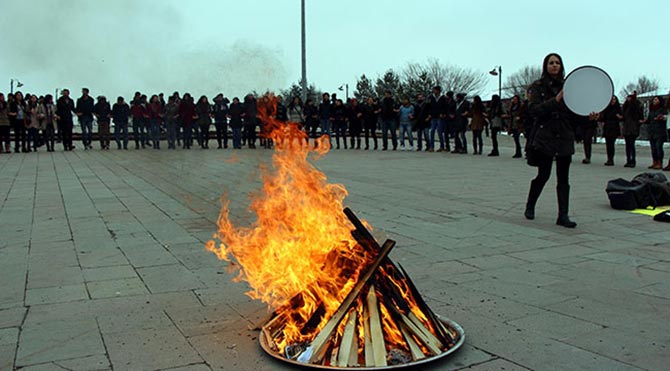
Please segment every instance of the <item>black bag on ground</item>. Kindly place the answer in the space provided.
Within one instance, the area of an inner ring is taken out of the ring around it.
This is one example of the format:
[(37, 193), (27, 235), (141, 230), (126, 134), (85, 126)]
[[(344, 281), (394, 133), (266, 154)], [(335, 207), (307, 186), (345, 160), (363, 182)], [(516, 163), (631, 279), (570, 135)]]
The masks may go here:
[(665, 205), (670, 205), (670, 184), (665, 176), (660, 173), (644, 173), (636, 176), (631, 182), (621, 178), (610, 180), (607, 184), (606, 191), (612, 208), (622, 210), (631, 210), (639, 208), (655, 207)]

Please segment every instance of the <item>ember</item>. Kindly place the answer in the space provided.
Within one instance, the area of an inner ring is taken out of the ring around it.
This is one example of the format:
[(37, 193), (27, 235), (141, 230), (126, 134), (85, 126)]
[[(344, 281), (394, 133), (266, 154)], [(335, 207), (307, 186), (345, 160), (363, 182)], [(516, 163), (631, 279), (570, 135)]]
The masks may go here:
[(265, 132), (275, 145), (271, 168), (262, 168), (263, 189), (252, 195), (250, 210), (258, 217), (250, 227), (234, 226), (229, 214), (229, 201), (224, 199), (215, 237), (220, 242), (208, 241), (207, 248), (237, 269), (236, 281), (246, 281), (252, 289), (246, 295), (266, 302), (273, 314), (261, 330), (260, 344), (271, 356), (290, 362), (322, 367), (349, 367), (364, 368), (411, 364), (441, 357), (457, 349), (465, 340), (461, 328), (455, 323), (438, 319), (425, 303), (404, 270), (387, 257), (396, 242), (389, 240), (380, 246), (371, 235), (365, 222), (359, 220), (350, 209), (344, 209), (343, 201), (348, 193), (343, 186), (328, 183), (326, 176), (310, 163), (310, 156), (322, 156), (329, 151), (328, 139), (321, 140), (316, 150), (304, 144), (306, 136), (297, 124), (277, 122), (272, 116), (274, 100), (270, 94), (262, 99), (258, 109)]

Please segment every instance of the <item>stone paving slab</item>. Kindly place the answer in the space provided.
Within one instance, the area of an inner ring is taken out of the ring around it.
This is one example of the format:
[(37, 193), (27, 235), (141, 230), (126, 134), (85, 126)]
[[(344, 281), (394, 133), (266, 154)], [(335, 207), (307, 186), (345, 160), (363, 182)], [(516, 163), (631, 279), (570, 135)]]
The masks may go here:
[[(271, 151), (238, 151), (85, 151), (0, 155), (0, 369), (51, 370), (295, 370), (264, 355), (258, 345), (257, 332), (247, 329), (268, 314), (266, 306), (245, 296), (246, 284), (233, 282), (226, 265), (202, 247), (215, 231), (221, 193), (226, 192), (232, 200), (231, 217), (241, 224), (252, 221), (246, 209), (249, 192), (260, 187), (257, 165), (270, 159)], [(614, 370), (663, 369), (668, 363), (668, 323), (670, 319), (670, 229), (646, 217), (610, 209), (603, 189), (608, 179), (630, 178), (646, 170), (604, 166), (604, 147), (595, 145), (593, 165), (581, 165), (575, 155), (571, 171), (571, 215), (580, 225), (573, 231), (555, 226), (554, 174), (538, 203), (536, 220), (529, 222), (522, 215), (528, 183), (536, 170), (511, 157), (510, 139), (502, 136), (502, 157), (494, 158), (466, 155), (368, 151), (335, 151), (316, 162), (332, 182), (344, 183), (350, 193), (345, 203), (374, 226), (377, 238), (393, 238), (399, 243), (390, 256), (404, 266), (434, 311), (462, 324), (467, 334), (466, 346), (453, 357), (417, 370), (526, 370), (547, 369)], [(638, 151), (640, 165), (649, 161), (647, 148)]]

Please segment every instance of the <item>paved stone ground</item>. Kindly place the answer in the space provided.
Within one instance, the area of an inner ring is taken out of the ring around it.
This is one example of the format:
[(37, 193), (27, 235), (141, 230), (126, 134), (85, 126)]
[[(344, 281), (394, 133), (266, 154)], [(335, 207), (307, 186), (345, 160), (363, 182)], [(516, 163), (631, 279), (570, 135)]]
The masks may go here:
[[(169, 152), (165, 150), (17, 154), (0, 157), (0, 369), (45, 370), (156, 370), (292, 370), (266, 357), (257, 346), (257, 335), (246, 328), (265, 314), (265, 307), (244, 297), (245, 285), (232, 283), (222, 263), (201, 247), (214, 231), (219, 208), (218, 199), (224, 190), (238, 201), (232, 212), (241, 223), (249, 218), (244, 211), (247, 192), (258, 186), (257, 163), (270, 157), (265, 150), (220, 151), (213, 149)], [(503, 157), (395, 152), (336, 151), (318, 163), (332, 181), (344, 183), (351, 194), (346, 203), (377, 228), (376, 233), (399, 241), (392, 257), (404, 265), (436, 312), (460, 322), (468, 333), (465, 347), (453, 357), (420, 370), (495, 370), (552, 369), (608, 370), (665, 369), (670, 361), (670, 228), (647, 217), (610, 210), (603, 189), (608, 178), (630, 178), (643, 170), (620, 167), (605, 168), (601, 145), (597, 146), (593, 165), (573, 164), (571, 216), (580, 224), (575, 231), (554, 226), (556, 208), (552, 182), (539, 202), (536, 221), (528, 222), (522, 216), (526, 191), (534, 170), (511, 158), (508, 138), (503, 139)], [(648, 149), (640, 149), (639, 165), (648, 163)]]

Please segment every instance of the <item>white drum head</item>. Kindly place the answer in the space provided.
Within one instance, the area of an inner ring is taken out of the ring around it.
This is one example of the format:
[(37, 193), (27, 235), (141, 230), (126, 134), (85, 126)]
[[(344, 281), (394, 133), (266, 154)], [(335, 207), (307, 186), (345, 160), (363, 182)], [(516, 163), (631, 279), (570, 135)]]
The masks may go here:
[(591, 66), (582, 66), (572, 71), (567, 77), (564, 83), (563, 91), (565, 104), (573, 113), (583, 116), (587, 116), (594, 112), (598, 113), (605, 109), (610, 102), (614, 93), (614, 89), (612, 81), (609, 75), (603, 70), (597, 67)]

